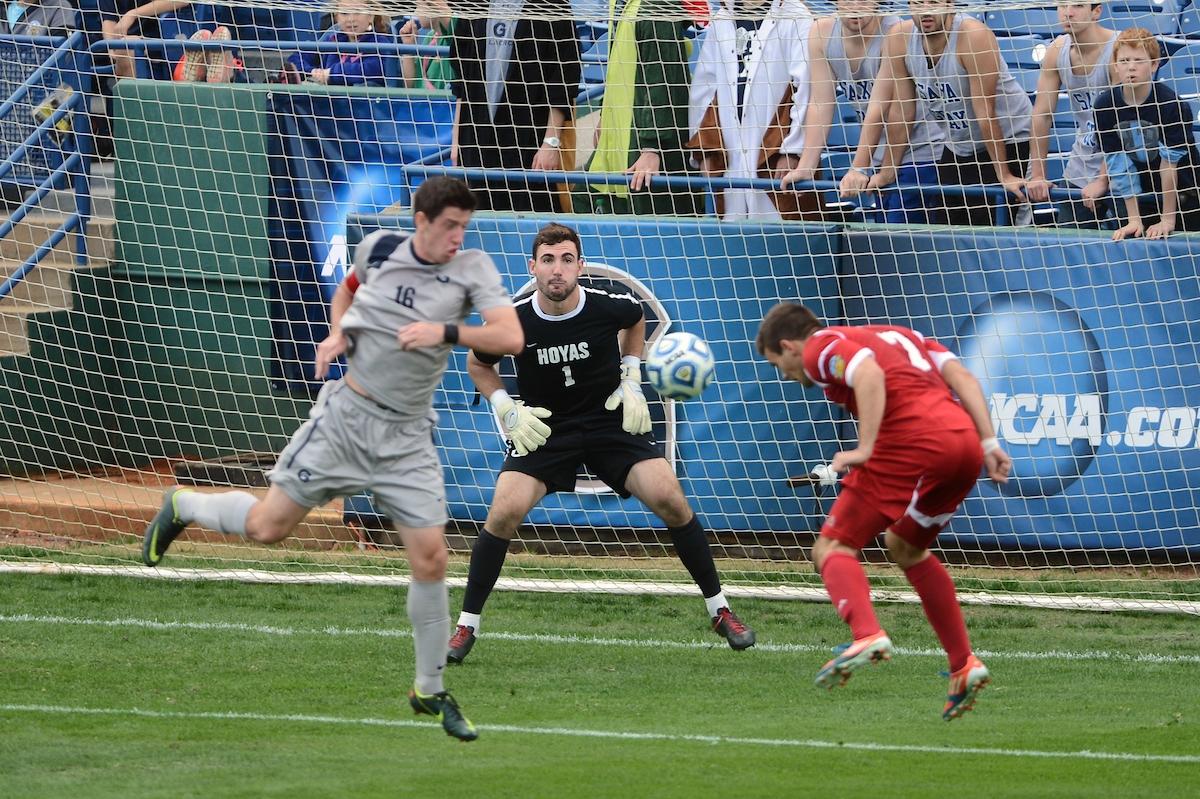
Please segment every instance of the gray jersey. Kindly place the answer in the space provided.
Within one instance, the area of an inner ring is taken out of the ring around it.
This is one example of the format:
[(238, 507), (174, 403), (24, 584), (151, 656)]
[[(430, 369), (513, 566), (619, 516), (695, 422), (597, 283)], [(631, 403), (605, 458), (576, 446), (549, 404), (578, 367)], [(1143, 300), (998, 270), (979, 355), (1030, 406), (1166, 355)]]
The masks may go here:
[[(970, 81), (957, 55), (958, 37), (963, 16), (955, 14), (949, 33), (946, 47), (936, 65), (931, 66), (923, 44), (923, 36), (918, 26), (914, 26), (909, 38), (906, 54), (906, 64), (916, 86), (918, 105), (928, 105), (932, 115), (945, 129), (948, 148), (957, 156), (968, 156), (986, 150), (979, 124), (975, 117), (971, 101)], [(1032, 105), (1028, 96), (1010, 73), (1006, 64), (1001, 60), (995, 100), (995, 116), (1006, 142), (1025, 141), (1030, 136)]]
[(1071, 112), (1076, 126), (1076, 135), (1064, 171), (1063, 178), (1068, 184), (1082, 188), (1099, 176), (1104, 162), (1104, 157), (1099, 145), (1092, 109), (1094, 100), (1111, 86), (1108, 69), (1116, 36), (1115, 32), (1106, 44), (1100, 57), (1092, 70), (1085, 75), (1077, 75), (1072, 68), (1070, 57), (1072, 44), (1069, 34), (1058, 38), (1061, 45), (1056, 65), (1062, 89), (1069, 95)]
[(393, 231), (376, 231), (365, 237), (355, 250), (353, 270), (361, 284), (342, 320), (342, 329), (353, 342), (348, 358), (348, 374), (379, 403), (397, 411), (403, 418), (420, 418), (430, 416), (432, 396), (446, 368), (451, 345), (403, 351), (397, 342), (397, 331), (412, 322), (461, 323), (473, 309), (483, 311), (497, 307), (511, 307), (511, 299), (491, 258), (480, 250), (462, 250), (445, 264), (425, 264), (413, 255), (411, 240), (404, 234)]
[[(844, 29), (840, 18), (835, 18), (826, 47), (826, 57), (839, 92), (845, 97), (856, 111), (860, 123), (865, 120), (871, 92), (881, 66), (884, 35), (900, 19), (890, 16), (882, 19), (879, 33), (873, 37), (864, 56), (856, 69), (852, 69), (844, 44)], [(927, 106), (918, 110), (918, 117), (911, 131), (909, 148), (900, 163), (930, 163), (940, 157), (944, 135), (941, 127), (930, 123)], [(886, 145), (886, 130), (872, 157), (872, 166), (876, 168), (883, 162)]]

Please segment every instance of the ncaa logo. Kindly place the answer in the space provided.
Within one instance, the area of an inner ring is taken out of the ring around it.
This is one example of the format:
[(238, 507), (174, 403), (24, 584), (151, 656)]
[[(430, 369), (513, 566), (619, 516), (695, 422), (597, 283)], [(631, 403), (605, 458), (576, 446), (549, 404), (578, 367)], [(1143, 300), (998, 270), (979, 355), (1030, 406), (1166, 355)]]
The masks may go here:
[[(601, 262), (586, 260), (583, 264), (583, 273), (578, 281), (581, 287), (599, 289), (614, 294), (630, 294), (641, 303), (646, 324), (646, 350), (648, 351), (659, 338), (669, 331), (672, 321), (665, 307), (648, 286), (624, 270)], [(674, 469), (676, 461), (676, 424), (674, 403), (663, 402), (644, 380), (642, 386), (651, 414), (651, 437), (662, 445), (665, 457)], [(582, 467), (576, 477), (575, 492), (596, 494), (613, 493), (607, 485)], [(512, 397), (517, 398), (515, 375), (511, 359), (504, 359), (501, 363), (501, 375)], [(520, 297), (536, 290), (536, 280), (530, 280), (521, 286), (514, 296)]]
[(1109, 405), (1109, 380), (1100, 344), (1077, 310), (1043, 291), (998, 294), (976, 308), (958, 333), (962, 361), (980, 381), (998, 435), (1014, 460), (1012, 477), (999, 491), (1008, 496), (1047, 497), (1058, 495), (1075, 483), (1090, 467), (1103, 440), (1103, 428)]

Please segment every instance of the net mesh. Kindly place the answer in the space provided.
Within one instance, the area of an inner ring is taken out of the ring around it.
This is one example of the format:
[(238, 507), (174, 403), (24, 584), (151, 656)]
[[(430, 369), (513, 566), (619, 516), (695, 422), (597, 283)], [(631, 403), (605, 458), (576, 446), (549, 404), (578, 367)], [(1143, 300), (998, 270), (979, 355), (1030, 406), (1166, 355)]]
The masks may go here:
[[(1070, 606), (1114, 597), (1132, 607), (1194, 610), (1198, 598), (1197, 453), (1196, 256), (1195, 102), (1200, 42), (1195, 11), (1172, 2), (1099, 5), (740, 2), (456, 2), (415, 6), (352, 1), (335, 7), (300, 3), (193, 4), (155, 19), (102, 19), (95, 14), (2, 36), (0, 134), (8, 160), (0, 170), (10, 211), (0, 239), (5, 276), (20, 277), (0, 291), (0, 468), (0, 552), (5, 562), (137, 568), (141, 536), (170, 484), (265, 489), (263, 473), (305, 418), (319, 385), (312, 372), (315, 347), (328, 332), (328, 304), (359, 238), (379, 226), (411, 230), (410, 194), (431, 173), (467, 178), (482, 201), (466, 243), (490, 253), (514, 292), (528, 284), (528, 245), (543, 222), (559, 220), (579, 229), (592, 279), (624, 283), (644, 302), (651, 341), (675, 329), (697, 333), (715, 350), (718, 379), (698, 400), (674, 404), (650, 395), (655, 433), (707, 529), (727, 588), (819, 596), (807, 552), (838, 489), (786, 478), (806, 474), (855, 442), (854, 424), (821, 396), (784, 383), (753, 349), (759, 319), (777, 301), (803, 300), (832, 324), (900, 323), (949, 345), (980, 378), (1000, 440), (1014, 457), (1014, 480), (1002, 491), (982, 481), (939, 542), (964, 591), (995, 601), (1051, 596)], [(659, 519), (581, 471), (576, 492), (553, 495), (531, 512), (505, 569), (517, 587), (692, 590)], [(189, 531), (168, 556), (173, 567), (301, 574), (405, 575), (407, 565), (365, 496), (317, 509), (285, 543), (270, 549), (202, 530)], [(435, 399), (451, 516), (452, 574), (460, 577), (491, 500), (504, 445), (486, 402), (479, 402), (459, 350)], [(875, 587), (905, 598), (903, 577), (883, 565), (871, 569)], [(865, 559), (882, 565), (886, 553), (874, 544)]]

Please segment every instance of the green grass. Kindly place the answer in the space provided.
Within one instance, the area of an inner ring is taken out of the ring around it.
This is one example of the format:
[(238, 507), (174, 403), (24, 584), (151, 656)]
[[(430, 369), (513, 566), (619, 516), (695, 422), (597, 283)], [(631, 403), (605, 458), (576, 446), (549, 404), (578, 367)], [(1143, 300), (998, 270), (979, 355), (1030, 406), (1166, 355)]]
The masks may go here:
[[(737, 609), (759, 632), (760, 642), (795, 646), (733, 653), (707, 630), (701, 601), (683, 598), (495, 594), (484, 633), (466, 665), (449, 669), (447, 682), (482, 733), (472, 745), (451, 741), (434, 722), (406, 727), (279, 717), (296, 716), (413, 721), (403, 697), (411, 679), (412, 657), (402, 590), (335, 586), (269, 586), (18, 575), (0, 579), (0, 704), (114, 710), (109, 715), (0, 708), (0, 796), (463, 796), (478, 797), (871, 795), (876, 796), (1188, 796), (1200, 793), (1199, 638), (1194, 617), (1145, 614), (1102, 615), (1003, 608), (967, 608), (968, 624), (995, 677), (975, 712), (950, 725), (940, 720), (944, 661), (916, 606), (881, 606), (880, 617), (903, 653), (829, 694), (812, 687), (812, 675), (847, 632), (828, 606), (808, 603), (740, 601)], [(488, 632), (707, 643), (685, 648), (486, 637)], [(249, 629), (152, 628), (134, 620), (289, 627), (288, 636)], [(1088, 759), (1065, 755), (1082, 751), (1185, 756), (1190, 762)], [(945, 751), (911, 752), (840, 747), (838, 743), (946, 747)], [(548, 733), (553, 728), (660, 736), (638, 738), (582, 737)], [(112, 625), (61, 623), (47, 619), (126, 620)], [(245, 713), (272, 718), (200, 718), (203, 713)], [(688, 734), (738, 739), (713, 742), (680, 739)], [(1168, 656), (1157, 662), (1129, 660), (1147, 653)], [(963, 752), (984, 747), (1007, 753)]]

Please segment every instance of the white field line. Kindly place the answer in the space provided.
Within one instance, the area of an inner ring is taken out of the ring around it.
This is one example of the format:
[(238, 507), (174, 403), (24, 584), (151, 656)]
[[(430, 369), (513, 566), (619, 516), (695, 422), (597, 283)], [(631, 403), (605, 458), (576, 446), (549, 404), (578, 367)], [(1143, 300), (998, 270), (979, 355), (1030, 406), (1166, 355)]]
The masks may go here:
[[(166, 580), (223, 581), (269, 584), (348, 584), (399, 587), (408, 586), (409, 576), (394, 574), (362, 574), (339, 572), (279, 572), (255, 569), (199, 569), (121, 565), (67, 564), (52, 562), (0, 562), (0, 573), (119, 576)], [(1089, 595), (999, 594), (984, 592), (960, 592), (959, 599), (963, 604), (1017, 606), (1046, 609), (1101, 611), (1139, 611), (1200, 615), (1200, 601), (1129, 599)], [(500, 578), (495, 587), (500, 590), (548, 593), (581, 593), (627, 595), (694, 596), (697, 588), (690, 583), (624, 580)], [(730, 597), (825, 602), (829, 599), (823, 587), (814, 586), (772, 585), (726, 585), (723, 592)], [(879, 602), (920, 603), (913, 591), (878, 589), (872, 591), (872, 598)], [(446, 581), (450, 587), (465, 587), (466, 577), (449, 577)]]
[[(1029, 750), (992, 747), (964, 747), (835, 741), (816, 739), (754, 738), (649, 732), (614, 731), (556, 727), (533, 727), (497, 724), (476, 724), (481, 732), (620, 740), (678, 742), (762, 747), (916, 753), (946, 755), (1108, 761), (1200, 764), (1200, 755), (1150, 754), (1131, 752)], [(401, 719), (359, 718), (301, 714), (273, 714), (235, 711), (217, 712), (158, 711), (135, 708), (104, 708), (17, 704), (0, 704), (0, 712), (13, 713), (135, 717), (170, 720), (262, 721), (307, 724), (400, 728), (429, 728), (435, 723)]]
[[(410, 629), (344, 627), (301, 628), (246, 624), (235, 622), (197, 622), (131, 618), (104, 619), (27, 614), (0, 614), (0, 623), (23, 624), (71, 625), (167, 631), (181, 630), (246, 633), (279, 636), (369, 636), (387, 638), (412, 638)], [(724, 649), (725, 643), (716, 637), (708, 641), (681, 641), (654, 639), (592, 637), (571, 635), (539, 634), (488, 631), (480, 634), (481, 639), (554, 645), (582, 645), (629, 648), (704, 650), (715, 648)], [(1104, 650), (1087, 650), (1009, 651), (980, 649), (975, 652), (981, 657), (1001, 660), (1070, 661), (1084, 660), (1157, 664), (1200, 664), (1200, 655), (1142, 653), (1134, 654)], [(759, 642), (753, 650), (776, 653), (829, 653), (829, 647), (809, 644)], [(941, 649), (896, 647), (899, 655), (945, 657)]]

